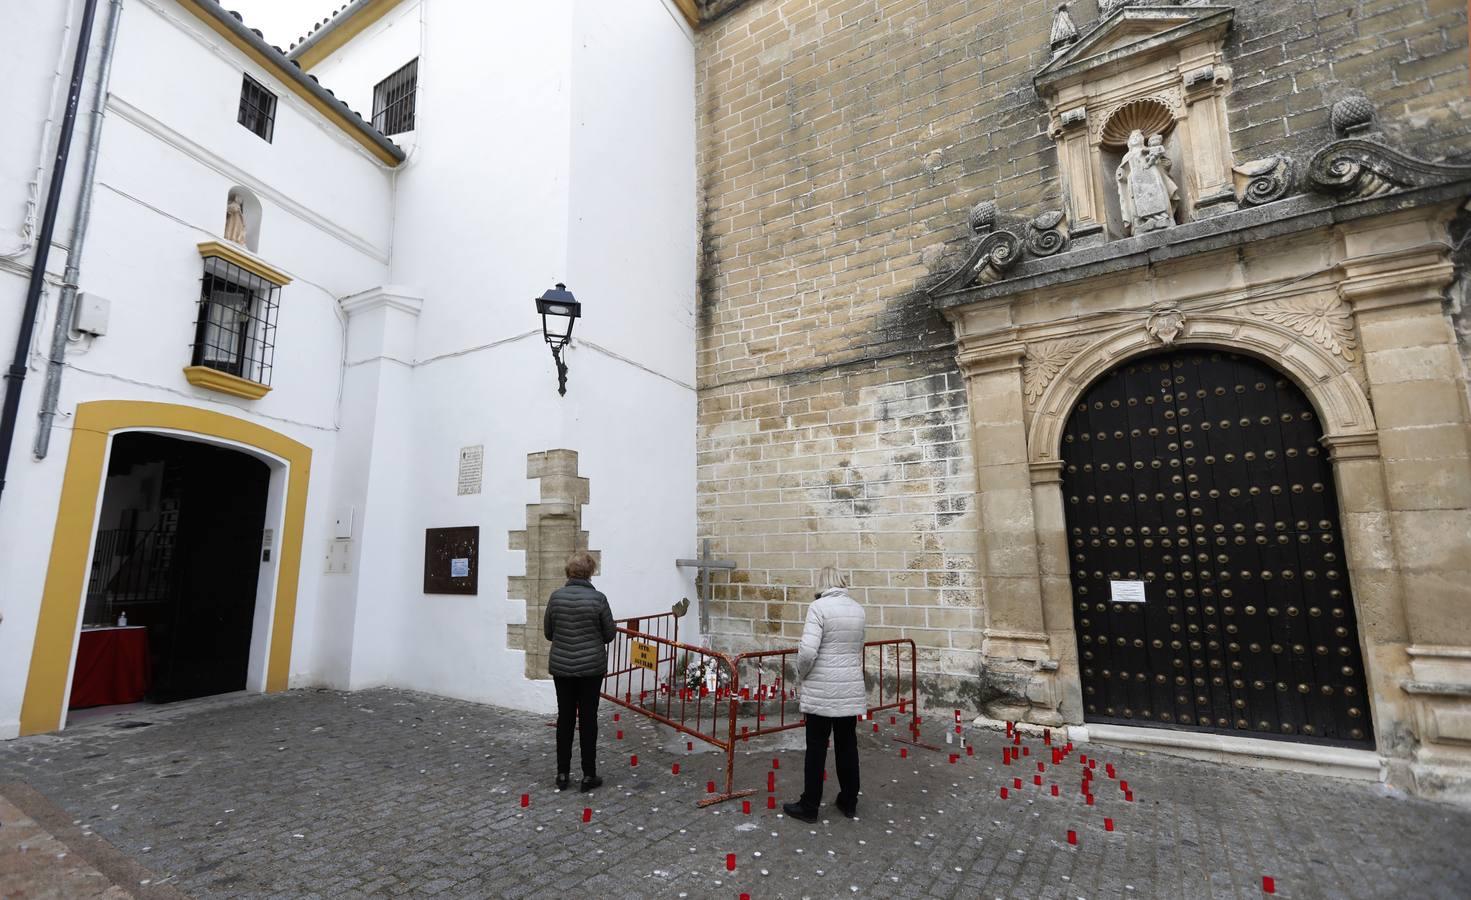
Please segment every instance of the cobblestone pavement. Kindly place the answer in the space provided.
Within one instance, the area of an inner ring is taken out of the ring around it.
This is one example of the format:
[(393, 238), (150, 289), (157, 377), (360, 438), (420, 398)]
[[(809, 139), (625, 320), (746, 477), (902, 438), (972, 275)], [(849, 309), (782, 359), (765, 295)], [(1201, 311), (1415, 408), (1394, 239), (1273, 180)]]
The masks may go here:
[[(811, 827), (766, 810), (766, 778), (775, 757), (778, 803), (799, 793), (801, 753), (792, 749), (742, 753), (737, 760), (737, 787), (758, 788), (747, 815), (738, 800), (702, 810), (694, 805), (722, 765), (716, 753), (686, 752), (684, 741), (604, 705), (601, 766), (609, 784), (591, 795), (555, 792), (547, 718), (399, 691), (311, 691), (237, 698), (140, 719), (147, 728), (102, 721), (50, 736), (0, 743), (0, 781), (29, 784), (164, 883), (195, 897), (352, 897), (359, 896), (792, 897), (1258, 897), (1269, 875), (1279, 897), (1462, 897), (1471, 881), (1471, 811), (1390, 795), (1371, 785), (1084, 746), (1055, 769), (1039, 739), (1027, 740), (1029, 755), (1003, 767), (1001, 734), (974, 734), (974, 757), (910, 749), (903, 759), (886, 718), (861, 743), (864, 791), (858, 821), (831, 812)], [(1098, 755), (1093, 807), (1080, 795), (1080, 753)], [(1109, 763), (1135, 794), (1131, 803), (1105, 771)], [(1031, 783), (1039, 757), (1046, 765), (1041, 788)]]

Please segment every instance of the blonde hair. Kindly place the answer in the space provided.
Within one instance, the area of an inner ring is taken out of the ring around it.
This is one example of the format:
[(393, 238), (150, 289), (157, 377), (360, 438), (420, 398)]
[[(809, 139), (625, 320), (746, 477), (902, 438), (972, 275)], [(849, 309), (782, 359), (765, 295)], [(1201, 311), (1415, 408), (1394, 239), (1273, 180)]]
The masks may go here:
[(565, 573), (568, 578), (585, 580), (590, 578), (595, 573), (597, 565), (593, 557), (585, 550), (579, 550), (570, 555), (565, 566)]
[(833, 566), (825, 566), (820, 570), (815, 587), (816, 592), (820, 594), (833, 588), (845, 589), (850, 585), (846, 575)]

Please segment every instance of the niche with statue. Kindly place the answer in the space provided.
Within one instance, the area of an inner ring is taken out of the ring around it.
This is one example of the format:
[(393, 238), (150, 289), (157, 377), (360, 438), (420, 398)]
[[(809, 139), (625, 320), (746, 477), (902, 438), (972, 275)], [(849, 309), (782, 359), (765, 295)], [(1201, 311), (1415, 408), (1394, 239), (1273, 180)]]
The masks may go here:
[(262, 210), (260, 202), (254, 193), (247, 188), (238, 185), (230, 188), (226, 198), (223, 234), (224, 239), (251, 252), (258, 252), (259, 245)]
[(1238, 208), (1225, 106), (1232, 75), (1221, 48), (1234, 14), (1230, 6), (1165, 7), (1106, 4), (1103, 19), (1083, 36), (1073, 24), (1066, 4), (1060, 5), (1051, 30), (1052, 58), (1034, 77), (1036, 89), (1049, 108), (1050, 133), (1057, 145), (1065, 207), (1073, 240), (1084, 242), (1130, 237), (1171, 228), (1177, 224)]

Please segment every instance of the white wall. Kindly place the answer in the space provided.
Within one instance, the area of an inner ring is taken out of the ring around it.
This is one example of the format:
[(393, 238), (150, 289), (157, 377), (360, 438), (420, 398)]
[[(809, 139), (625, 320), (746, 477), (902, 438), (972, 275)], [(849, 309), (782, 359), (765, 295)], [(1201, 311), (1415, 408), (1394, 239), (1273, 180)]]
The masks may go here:
[[(259, 423), (314, 448), (291, 674), (294, 683), (315, 683), (316, 604), (331, 588), (321, 576), (321, 554), (329, 537), (325, 490), (333, 467), (343, 330), (335, 298), (385, 279), (392, 213), (388, 170), (287, 92), (282, 84), (204, 31), (202, 24), (168, 0), (131, 0), (124, 8), (80, 287), (112, 301), (108, 335), (76, 341), (70, 351), (50, 455), (41, 462), (31, 457), (44, 373), (36, 357), (26, 383), (0, 525), (0, 735), (16, 734), (75, 406), (91, 400), (135, 399), (194, 405)], [(246, 185), (262, 200), (264, 220), (259, 255), (295, 279), (281, 291), (272, 392), (260, 401), (246, 401), (191, 387), (181, 372), (189, 362), (201, 267), (197, 243), (221, 237), (225, 198), (233, 185)], [(242, 69), (280, 93), (274, 143), (268, 144), (236, 123)], [(30, 34), (0, 29), (17, 70), (48, 63), (59, 40), (60, 17), (23, 21)], [(0, 272), (1, 330), (14, 328), (24, 290), (23, 272)], [(24, 172), (34, 148), (18, 141), (0, 146), (0, 172)], [(79, 128), (67, 182), (75, 189), (80, 179), (84, 128)], [(45, 316), (38, 326), (42, 347), (49, 343), (51, 321)], [(57, 250), (48, 268), (60, 270), (65, 251)]]
[[(659, 611), (693, 592), (692, 576), (672, 564), (694, 548), (694, 444), (695, 132), (693, 40), (681, 22), (658, 0), (614, 5), (582, 0), (525, 5), (451, 4), (425, 0), (419, 5), (425, 25), (415, 149), (397, 176), (393, 280), (421, 288), (426, 301), (418, 323), (413, 409), (412, 509), (386, 544), (419, 553), (426, 527), (479, 525), (481, 538), (478, 597), (423, 595), (416, 556), (394, 584), (364, 585), (358, 613), (370, 605), (387, 638), (354, 649), (395, 660), (383, 680), (412, 688), (535, 709), (551, 708), (550, 682), (525, 680), (523, 654), (506, 648), (506, 625), (524, 620), (524, 603), (506, 600), (507, 578), (525, 572), (524, 553), (507, 550), (508, 532), (525, 528), (525, 506), (538, 500), (539, 485), (526, 477), (526, 454), (557, 448), (575, 449), (592, 494), (583, 522), (605, 563), (599, 579), (619, 616)], [(569, 394), (558, 398), (554, 368), (531, 301), (558, 280), (566, 281), (585, 306), (570, 356)], [(483, 494), (457, 497), (455, 475), (460, 447), (485, 445)]]
[[(620, 616), (657, 612), (694, 591), (693, 576), (672, 563), (695, 552), (695, 425), (693, 304), (696, 264), (694, 50), (689, 30), (663, 0), (551, 0), (540, 4), (406, 3), (314, 72), (367, 116), (373, 84), (411, 58), (421, 34), (418, 121), (409, 161), (391, 172), (170, 0), (128, 0), (123, 24), (81, 288), (113, 300), (110, 334), (73, 350), (52, 452), (43, 463), (29, 460), (40, 378), (27, 385), (16, 458), (0, 527), (0, 737), (15, 733), (58, 499), (71, 410), (87, 399), (149, 399), (192, 404), (251, 419), (314, 448), (291, 684), (395, 685), (534, 709), (552, 706), (550, 682), (525, 680), (523, 655), (506, 647), (506, 625), (523, 619), (523, 603), (506, 600), (507, 579), (525, 572), (523, 554), (505, 549), (539, 490), (526, 476), (526, 454), (560, 448), (576, 450), (592, 493), (582, 521), (605, 564), (597, 579)], [(255, 403), (211, 394), (184, 383), (200, 268), (195, 243), (220, 236), (226, 194), (235, 184), (249, 188), (263, 203), (260, 256), (296, 279), (282, 291), (273, 392)], [(425, 596), (421, 583), (424, 528), (478, 524), (481, 535), (479, 596)], [(416, 320), (387, 325), (378, 342), (347, 349), (337, 299), (391, 282), (408, 286), (424, 303)], [(561, 399), (532, 299), (560, 279), (585, 303), (572, 349), (568, 395)], [(279, 94), (274, 142), (268, 144), (234, 122), (242, 69)], [(361, 507), (351, 552), (355, 576), (323, 574), (334, 514), (349, 504)], [(0, 34), (5, 46), (36, 59), (55, 52), (59, 22), (37, 15), (19, 41)], [(457, 451), (470, 444), (485, 445), (483, 493), (456, 495)], [(35, 150), (22, 141), (0, 147), (0, 203), (11, 197)], [(20, 278), (0, 265), (0, 308), (18, 306)]]

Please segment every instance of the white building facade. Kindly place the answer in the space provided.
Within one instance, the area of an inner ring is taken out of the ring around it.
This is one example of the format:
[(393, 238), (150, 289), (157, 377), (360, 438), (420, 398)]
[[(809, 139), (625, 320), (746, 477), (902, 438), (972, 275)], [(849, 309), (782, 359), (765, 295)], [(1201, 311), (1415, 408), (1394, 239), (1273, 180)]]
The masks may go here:
[[(201, 603), (254, 577), (253, 598), (240, 640), (246, 690), (392, 685), (530, 709), (552, 707), (551, 685), (539, 665), (537, 600), (520, 596), (561, 551), (528, 552), (529, 505), (573, 520), (572, 539), (601, 554), (599, 582), (620, 616), (659, 612), (694, 589), (673, 560), (689, 555), (695, 532), (694, 343), (696, 240), (694, 41), (687, 20), (664, 0), (622, 4), (567, 0), (526, 6), (383, 0), (353, 3), (286, 57), (211, 0), (101, 0), (96, 9), (88, 66), (0, 510), (0, 738), (63, 727), (81, 630), (135, 597), (118, 588), (145, 568), (109, 543), (113, 531), (163, 557), (170, 502), (118, 515), (123, 490), (160, 497), (181, 488), (144, 459), (145, 435), (238, 453), (264, 464), (253, 568), (193, 558), (187, 593)], [(72, 53), (86, 10), (82, 0), (6, 11), (4, 104), (20, 127), (0, 159), (0, 343), (15, 345), (35, 251), (36, 212), (49, 186)], [(85, 318), (66, 322), (56, 417), (39, 442), (47, 362), (79, 196), (89, 180), (91, 200), (76, 282)], [(575, 292), (584, 309), (567, 353), (568, 392), (562, 397), (532, 300), (557, 281)], [(473, 588), (457, 560), (444, 572), (457, 593), (438, 593), (433, 528), (472, 542)], [(220, 532), (232, 501), (215, 484), (210, 522)], [(235, 201), (244, 240), (230, 241), (226, 205)], [(85, 175), (92, 123), (99, 121), (94, 178)], [(174, 622), (175, 644), (200, 637)], [(402, 102), (384, 112), (383, 89)]]

